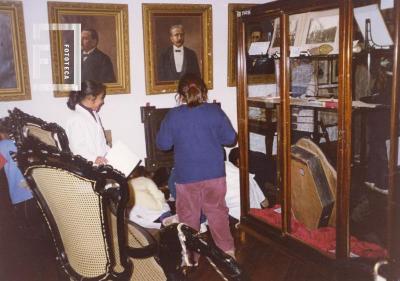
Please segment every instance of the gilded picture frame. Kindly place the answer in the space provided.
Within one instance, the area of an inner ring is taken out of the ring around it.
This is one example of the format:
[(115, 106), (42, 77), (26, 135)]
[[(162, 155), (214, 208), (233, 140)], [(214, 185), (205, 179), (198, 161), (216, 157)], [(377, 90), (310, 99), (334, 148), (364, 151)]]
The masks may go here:
[(237, 12), (248, 9), (257, 4), (232, 3), (229, 3), (228, 6), (228, 66), (227, 71), (228, 75), (227, 83), (228, 87), (236, 87), (237, 65), (237, 21), (238, 23), (237, 16)]
[[(82, 36), (81, 42), (84, 42), (85, 34), (93, 38), (97, 41), (95, 48), (88, 51), (89, 55), (85, 55), (85, 48), (82, 44), (81, 63), (80, 71), (82, 76), (82, 80), (95, 80), (104, 83), (107, 88), (107, 94), (125, 94), (130, 93), (130, 71), (128, 17), (128, 5), (124, 4), (77, 3), (75, 2), (48, 2), (48, 16), (49, 24), (80, 24)], [(53, 81), (54, 84), (66, 84), (71, 83), (65, 75), (63, 66), (65, 49), (63, 47), (65, 41), (71, 40), (71, 34), (67, 31), (51, 30), (50, 35)], [(56, 90), (53, 94), (57, 97), (63, 97), (68, 95), (68, 92)], [(107, 61), (99, 66), (98, 60)], [(90, 55), (97, 55), (92, 59)]]
[[(212, 89), (213, 85), (212, 50), (212, 6), (199, 4), (142, 4), (143, 23), (144, 33), (145, 67), (146, 85), (146, 94), (150, 95), (176, 92), (177, 83), (182, 74), (189, 72), (201, 75), (208, 89)], [(179, 43), (182, 50), (182, 57), (180, 66), (175, 61), (175, 53), (172, 52), (177, 48), (173, 46), (171, 32), (178, 32), (183, 34), (183, 40)]]
[[(247, 10), (256, 5), (256, 4), (232, 3), (228, 5), (228, 73), (227, 83), (229, 87), (236, 87), (237, 63), (237, 38), (236, 36), (238, 19), (237, 12)], [(247, 64), (248, 84), (271, 84), (275, 83), (274, 64), (273, 60), (266, 57), (261, 58), (251, 57), (246, 52)], [(245, 25), (246, 49), (250, 48), (252, 32), (259, 31), (262, 35), (259, 40), (266, 41), (269, 33), (272, 37), (272, 25), (269, 20), (258, 19), (257, 21), (253, 22), (246, 21)], [(270, 69), (266, 72), (266, 66)], [(256, 65), (258, 67), (252, 67)]]
[(0, 62), (0, 101), (27, 100), (31, 100), (31, 95), (28, 63), (24, 24), (23, 9), (22, 2), (14, 1), (0, 1)]

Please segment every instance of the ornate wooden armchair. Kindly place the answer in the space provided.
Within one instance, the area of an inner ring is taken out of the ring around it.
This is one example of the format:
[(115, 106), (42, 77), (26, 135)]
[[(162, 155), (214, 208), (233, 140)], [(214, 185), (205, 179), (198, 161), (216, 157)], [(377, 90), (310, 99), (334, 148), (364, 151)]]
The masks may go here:
[(52, 150), (70, 152), (68, 140), (65, 131), (62, 127), (55, 123), (48, 123), (41, 119), (26, 113), (17, 108), (13, 108), (15, 109), (9, 111), (9, 123), (11, 135), (14, 140), (18, 143), (20, 143), (29, 138), (34, 138), (42, 143), (46, 144)]
[(40, 146), (34, 145), (30, 142), (25, 142), (19, 145), (16, 157), (19, 165), (29, 184), (50, 230), (52, 239), (57, 251), (57, 257), (63, 270), (71, 280), (166, 280), (163, 270), (154, 257), (157, 250), (157, 245), (150, 235), (139, 226), (125, 221), (125, 206), (128, 199), (128, 189), (126, 180), (122, 174), (108, 166), (93, 166), (80, 156), (74, 157), (69, 153), (49, 151)]

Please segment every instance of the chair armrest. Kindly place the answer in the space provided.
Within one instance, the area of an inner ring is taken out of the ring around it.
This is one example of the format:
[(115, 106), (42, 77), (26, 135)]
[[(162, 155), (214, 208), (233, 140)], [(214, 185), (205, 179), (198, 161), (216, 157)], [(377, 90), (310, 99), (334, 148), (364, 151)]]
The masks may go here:
[(128, 255), (133, 258), (146, 258), (151, 257), (156, 255), (158, 251), (158, 244), (156, 240), (146, 229), (139, 225), (131, 221), (127, 220), (127, 229), (128, 233), (127, 238), (128, 242), (128, 246), (126, 250)]

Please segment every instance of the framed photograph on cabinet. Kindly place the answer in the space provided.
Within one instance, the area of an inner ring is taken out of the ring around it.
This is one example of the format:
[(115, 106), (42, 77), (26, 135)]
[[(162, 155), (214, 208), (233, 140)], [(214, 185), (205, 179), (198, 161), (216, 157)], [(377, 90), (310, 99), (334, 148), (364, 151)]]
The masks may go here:
[(212, 67), (212, 5), (188, 4), (142, 4), (144, 35), (146, 90), (146, 94), (159, 94), (176, 92), (177, 84), (180, 77), (186, 73), (193, 73), (201, 76), (209, 89), (213, 88)]
[[(293, 47), (298, 47), (301, 43), (304, 23), (306, 22), (307, 12), (302, 14), (289, 15), (289, 45), (291, 56), (298, 56), (293, 51)], [(271, 45), (269, 52), (270, 56), (273, 56), (275, 54), (280, 53), (280, 21), (277, 17), (274, 21), (274, 30), (272, 38)]]
[[(80, 71), (81, 80), (95, 80), (106, 84), (108, 94), (121, 94), (130, 92), (130, 83), (128, 23), (128, 5), (116, 4), (110, 4), (59, 2), (48, 2), (48, 6), (49, 24), (80, 24), (81, 35), (80, 66), (79, 70), (74, 69), (74, 65), (69, 65), (68, 75), (65, 75), (65, 54), (66, 50), (65, 46), (72, 46), (79, 43), (74, 38), (73, 32), (69, 30), (54, 30), (50, 31), (50, 37), (53, 74), (53, 84), (73, 84), (74, 71)], [(73, 48), (68, 47), (69, 61), (73, 61), (74, 55)], [(67, 96), (69, 92), (61, 91), (56, 91), (54, 96)]]
[[(257, 4), (229, 3), (228, 6), (228, 67), (227, 71), (228, 75), (228, 87), (236, 87), (237, 59), (237, 38), (236, 34), (237, 26), (237, 18), (238, 18), (237, 14), (239, 11), (246, 10)], [(249, 76), (250, 84), (252, 79)]]
[(324, 49), (317, 52), (319, 54), (338, 54), (339, 32), (339, 9), (332, 9), (330, 10), (314, 12), (307, 13), (307, 21), (305, 22), (303, 34), (301, 44), (301, 50), (305, 51), (317, 48)]
[(31, 99), (29, 72), (28, 66), (25, 34), (22, 2), (12, 1), (1, 1), (0, 4), (0, 101), (25, 100)]

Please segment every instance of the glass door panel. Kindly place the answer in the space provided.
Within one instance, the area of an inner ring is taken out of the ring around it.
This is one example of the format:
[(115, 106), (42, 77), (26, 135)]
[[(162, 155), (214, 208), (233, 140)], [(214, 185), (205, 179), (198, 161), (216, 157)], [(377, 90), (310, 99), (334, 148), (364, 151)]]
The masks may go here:
[[(288, 182), (290, 186), (284, 186), (288, 209), (287, 218), (287, 231), (294, 238), (328, 255), (334, 256), (336, 249), (336, 190), (337, 186), (336, 163), (336, 155), (338, 135), (337, 119), (338, 95), (338, 69), (337, 65), (338, 57), (338, 34), (339, 16), (338, 9), (290, 15), (289, 20), (287, 48), (289, 52), (288, 79), (289, 83), (287, 99), (290, 105), (289, 112), (280, 115), (287, 119), (286, 124), (282, 124), (284, 131), (289, 124), (290, 143), (286, 144), (291, 148), (282, 152), (288, 152)], [(279, 47), (282, 41), (277, 44), (276, 38), (280, 39), (280, 33), (274, 33), (273, 38), (272, 51), (277, 57), (281, 56)], [(281, 24), (277, 19), (274, 26), (278, 29)]]
[(281, 228), (280, 194), (277, 179), (277, 126), (278, 120), (276, 104), (267, 100), (280, 94), (276, 93), (275, 74), (275, 58), (269, 54), (270, 43), (274, 32), (274, 26), (275, 18), (271, 17), (264, 17), (253, 22), (245, 22), (246, 57), (248, 105), (247, 111), (248, 113), (248, 138), (249, 142), (248, 153), (249, 197), (250, 214), (267, 223), (277, 228)]
[(290, 176), (291, 221), (289, 233), (295, 238), (328, 255), (334, 256), (336, 249), (336, 191), (337, 186), (336, 159), (338, 132), (337, 122), (338, 118), (337, 111), (337, 80), (334, 73), (337, 56), (309, 56), (305, 57), (290, 58), (290, 117), (291, 135)]
[[(382, 39), (381, 35), (387, 35), (391, 42), (394, 34), (393, 9), (381, 11), (378, 6), (369, 7), (358, 7), (354, 8), (355, 21), (353, 33), (355, 38), (358, 42), (354, 49), (353, 70), (353, 82), (352, 139), (352, 179), (351, 183), (349, 219), (350, 223), (350, 257), (359, 257), (384, 258), (387, 254), (388, 223), (387, 218), (389, 201), (388, 192), (388, 181), (390, 125), (393, 55), (393, 45), (377, 41)], [(366, 8), (370, 9), (369, 16), (365, 18), (359, 11)], [(380, 25), (378, 34), (376, 32), (376, 25)]]

